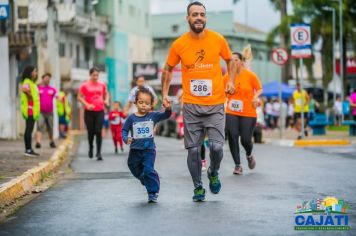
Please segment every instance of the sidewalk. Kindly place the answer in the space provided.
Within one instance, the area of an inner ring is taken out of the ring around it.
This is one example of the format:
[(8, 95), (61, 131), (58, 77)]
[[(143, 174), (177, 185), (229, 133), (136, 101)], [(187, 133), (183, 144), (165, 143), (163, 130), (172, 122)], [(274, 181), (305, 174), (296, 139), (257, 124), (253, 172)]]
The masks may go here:
[(24, 157), (24, 144), (22, 139), (12, 141), (10, 140), (0, 140), (0, 208), (12, 203), (16, 199), (30, 192), (33, 187), (46, 176), (57, 168), (67, 156), (68, 152), (73, 147), (73, 136), (79, 132), (71, 131), (65, 140), (56, 140), (56, 144), (57, 148), (49, 148), (49, 140), (42, 140), (42, 148), (34, 150), (41, 155), (38, 157)]
[[(40, 163), (48, 160), (56, 150), (56, 148), (49, 148), (49, 140), (43, 140), (41, 149), (33, 149), (41, 155), (35, 158), (31, 157), (24, 157), (24, 141), (21, 139), (17, 140), (0, 140), (0, 185), (20, 175), (26, 171), (36, 166)], [(63, 140), (55, 141), (57, 148)], [(35, 144), (33, 141), (33, 148)]]
[(309, 135), (302, 140), (297, 140), (298, 133), (293, 129), (289, 129), (283, 130), (282, 138), (280, 137), (280, 133), (279, 129), (269, 130), (263, 130), (263, 139), (266, 143), (270, 143), (279, 145), (284, 146), (305, 146), (318, 145), (316, 146), (323, 145), (345, 145), (356, 144), (356, 136), (349, 136), (348, 131), (331, 131), (327, 130), (325, 135), (315, 135), (317, 136), (312, 135), (312, 130), (308, 128), (308, 133)]

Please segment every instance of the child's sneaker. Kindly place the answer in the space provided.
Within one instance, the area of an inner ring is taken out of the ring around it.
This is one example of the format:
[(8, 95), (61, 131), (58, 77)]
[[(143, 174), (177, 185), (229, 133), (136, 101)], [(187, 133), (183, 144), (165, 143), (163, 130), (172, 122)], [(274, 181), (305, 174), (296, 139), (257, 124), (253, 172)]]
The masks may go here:
[(194, 190), (193, 201), (196, 202), (200, 202), (205, 200), (205, 189), (201, 186), (199, 187), (198, 187), (195, 189)]
[(207, 170), (206, 165), (206, 160), (202, 160), (201, 163), (202, 161), (202, 171), (206, 171)]
[(210, 168), (207, 173), (208, 173), (209, 183), (209, 187), (212, 193), (217, 194), (218, 194), (221, 188), (221, 183), (220, 181), (217, 173), (214, 175), (211, 173)]
[(158, 194), (156, 193), (152, 193), (154, 194), (148, 194), (148, 203), (157, 203), (158, 199)]

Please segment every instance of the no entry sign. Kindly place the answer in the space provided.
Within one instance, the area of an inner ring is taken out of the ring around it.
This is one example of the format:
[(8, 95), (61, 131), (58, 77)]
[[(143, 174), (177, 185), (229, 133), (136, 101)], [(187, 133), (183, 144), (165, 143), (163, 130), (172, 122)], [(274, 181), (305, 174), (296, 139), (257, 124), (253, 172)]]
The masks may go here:
[(279, 65), (284, 65), (288, 60), (288, 52), (283, 48), (277, 48), (273, 50), (271, 56), (273, 62)]
[(290, 25), (291, 47), (291, 53), (292, 57), (297, 58), (305, 58), (310, 57), (312, 53), (311, 50), (311, 44), (310, 25), (308, 24), (292, 24)]

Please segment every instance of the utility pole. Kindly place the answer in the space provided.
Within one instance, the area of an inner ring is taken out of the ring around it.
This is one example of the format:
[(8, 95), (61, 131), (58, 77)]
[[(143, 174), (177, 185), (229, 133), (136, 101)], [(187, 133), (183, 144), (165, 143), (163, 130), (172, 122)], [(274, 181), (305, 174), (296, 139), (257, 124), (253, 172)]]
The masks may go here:
[[(343, 20), (342, 11), (342, 0), (339, 0), (339, 20), (340, 28), (339, 32), (340, 36), (340, 58), (339, 62), (340, 68), (341, 88), (341, 99), (343, 102), (344, 98), (344, 72), (343, 51), (343, 23), (342, 18)], [(342, 112), (342, 121), (344, 120), (344, 116)]]
[[(51, 80), (52, 85), (56, 88), (59, 93), (60, 89), (61, 80), (59, 60), (58, 39), (59, 37), (57, 21), (57, 12), (54, 0), (48, 0), (48, 8), (47, 6), (48, 11), (47, 32), (47, 46), (50, 64), (51, 66), (52, 79)], [(54, 134), (54, 138), (57, 138), (59, 134), (58, 127), (58, 122), (54, 122), (54, 131), (53, 129)], [(58, 121), (58, 116), (56, 106), (54, 106), (54, 121)]]
[(336, 89), (337, 91), (336, 84), (336, 65), (335, 54), (336, 36), (336, 24), (335, 26), (336, 20), (335, 13), (335, 9), (331, 7), (323, 7), (323, 10), (327, 11), (332, 12), (332, 33), (333, 43), (333, 47), (332, 51), (333, 51), (332, 55), (333, 61), (333, 80), (332, 78), (333, 84), (333, 104), (335, 104), (336, 98)]

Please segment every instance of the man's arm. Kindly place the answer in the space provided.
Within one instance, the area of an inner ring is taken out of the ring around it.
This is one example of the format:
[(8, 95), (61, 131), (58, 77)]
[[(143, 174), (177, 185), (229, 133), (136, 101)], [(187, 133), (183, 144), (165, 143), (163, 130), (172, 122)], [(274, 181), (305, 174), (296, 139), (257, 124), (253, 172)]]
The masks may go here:
[(168, 96), (170, 85), (172, 79), (172, 75), (173, 67), (167, 64), (166, 64), (162, 74), (161, 82), (162, 84), (162, 102), (164, 107), (169, 107), (170, 105), (170, 100)]

